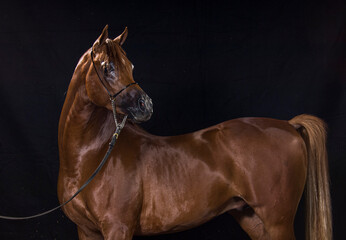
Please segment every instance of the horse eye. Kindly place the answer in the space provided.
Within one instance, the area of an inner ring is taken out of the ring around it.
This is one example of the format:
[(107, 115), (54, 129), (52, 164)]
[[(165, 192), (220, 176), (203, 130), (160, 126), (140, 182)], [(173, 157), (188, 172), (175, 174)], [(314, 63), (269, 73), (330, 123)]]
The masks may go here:
[(103, 62), (101, 64), (102, 69), (103, 68), (105, 76), (106, 75), (108, 74), (107, 64), (108, 65), (107, 63)]

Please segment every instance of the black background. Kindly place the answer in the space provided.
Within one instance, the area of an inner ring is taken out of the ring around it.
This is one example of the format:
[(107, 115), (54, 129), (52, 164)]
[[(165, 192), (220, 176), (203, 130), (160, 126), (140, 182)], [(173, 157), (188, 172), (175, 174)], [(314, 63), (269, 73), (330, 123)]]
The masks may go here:
[[(152, 133), (162, 135), (172, 135), (194, 131), (232, 118), (254, 116), (288, 119), (302, 113), (314, 114), (324, 119), (329, 124), (328, 149), (329, 153), (335, 239), (343, 239), (345, 222), (346, 128), (346, 48), (346, 10), (344, 1), (300, 1), (287, 1), (162, 1), (158, 2), (138, 1), (107, 1), (55, 2), (8, 1), (1, 3), (0, 14), (0, 215), (30, 215), (46, 210), (57, 205), (56, 188), (59, 164), (57, 142), (58, 121), (67, 88), (78, 60), (97, 38), (105, 25), (109, 24), (110, 37), (117, 37), (128, 25), (129, 35), (124, 47), (129, 58), (135, 64), (134, 78), (154, 101), (154, 116), (143, 127)], [(0, 239), (77, 239), (75, 226), (59, 210), (47, 216), (28, 221), (10, 221), (0, 220)], [(143, 239), (247, 239), (245, 235), (230, 216), (224, 215), (200, 227), (181, 233)], [(296, 219), (297, 239), (303, 239), (304, 218), (301, 206)]]

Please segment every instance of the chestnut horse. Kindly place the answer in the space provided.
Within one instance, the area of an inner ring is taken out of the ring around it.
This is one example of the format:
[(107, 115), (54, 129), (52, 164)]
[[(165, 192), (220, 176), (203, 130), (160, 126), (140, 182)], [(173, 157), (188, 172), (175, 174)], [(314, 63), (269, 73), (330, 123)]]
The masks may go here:
[(92, 47), (81, 58), (74, 72), (60, 118), (59, 129), (60, 170), (58, 184), (58, 195), (61, 203), (69, 199), (94, 171), (107, 151), (109, 142), (115, 129), (111, 104), (108, 95), (119, 93), (115, 99), (116, 111), (119, 117), (130, 116), (108, 160), (95, 178), (75, 199), (62, 208), (70, 219), (77, 224), (79, 239), (129, 240), (135, 235), (150, 235), (182, 231), (204, 223), (216, 216), (227, 212), (234, 217), (251, 239), (295, 239), (293, 225), (297, 207), (305, 188), (307, 199), (307, 239), (321, 239), (328, 240), (332, 238), (331, 207), (329, 191), (325, 125), (319, 118), (308, 115), (300, 115), (288, 121), (263, 118), (244, 118), (227, 121), (193, 133), (177, 136), (165, 137), (151, 135), (136, 124), (148, 120), (152, 113), (152, 102), (139, 85), (133, 84), (132, 65), (121, 46), (127, 37), (127, 29), (119, 36), (113, 40), (108, 38), (107, 25)]

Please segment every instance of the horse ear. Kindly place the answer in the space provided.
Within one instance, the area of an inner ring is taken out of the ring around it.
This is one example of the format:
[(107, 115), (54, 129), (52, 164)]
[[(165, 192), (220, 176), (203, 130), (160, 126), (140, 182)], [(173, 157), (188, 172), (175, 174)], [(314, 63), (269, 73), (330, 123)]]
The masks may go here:
[(103, 30), (101, 34), (95, 42), (93, 46), (94, 48), (97, 47), (101, 46), (106, 40), (108, 37), (108, 25), (106, 25)]
[(125, 29), (122, 34), (115, 38), (114, 41), (119, 43), (119, 45), (123, 45), (123, 44), (125, 41), (128, 35), (128, 29), (126, 26)]

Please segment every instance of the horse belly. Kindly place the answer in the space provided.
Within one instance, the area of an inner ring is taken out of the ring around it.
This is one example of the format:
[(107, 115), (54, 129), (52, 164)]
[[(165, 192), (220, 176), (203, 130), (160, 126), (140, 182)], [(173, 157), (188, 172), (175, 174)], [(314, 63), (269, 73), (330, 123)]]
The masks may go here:
[[(201, 179), (196, 179), (195, 183), (196, 185), (186, 188), (189, 184), (183, 184), (175, 189), (168, 189), (164, 185), (158, 187), (147, 196), (143, 203), (139, 226), (135, 234), (138, 235), (153, 235), (161, 233), (168, 233), (177, 232), (189, 229), (204, 223), (217, 216), (231, 209), (233, 209), (245, 204), (238, 201), (238, 199), (233, 198), (229, 183), (223, 179), (214, 176), (208, 179), (211, 181), (205, 182)], [(214, 178), (213, 181), (209, 179)]]

